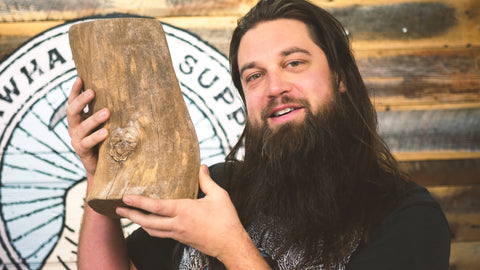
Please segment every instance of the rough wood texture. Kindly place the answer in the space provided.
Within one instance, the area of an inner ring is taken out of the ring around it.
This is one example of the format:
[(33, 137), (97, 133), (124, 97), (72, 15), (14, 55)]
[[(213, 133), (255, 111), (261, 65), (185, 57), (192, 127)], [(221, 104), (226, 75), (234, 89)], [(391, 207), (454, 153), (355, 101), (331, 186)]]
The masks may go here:
[(452, 186), (455, 185), (460, 186), (472, 184), (480, 184), (480, 159), (457, 159), (445, 157), (441, 160), (421, 160), (404, 161), (400, 162), (401, 168), (410, 175), (411, 178), (418, 183), (424, 186), (439, 186), (448, 185)]
[(480, 250), (480, 242), (479, 241), (475, 242), (458, 242), (452, 243), (451, 247), (450, 266), (450, 270), (476, 270), (480, 269), (480, 262), (479, 258)]
[(402, 111), (386, 111), (378, 112), (379, 128), (380, 134), (392, 150), (396, 152), (416, 152), (420, 153), (428, 151), (432, 152), (435, 151), (466, 151), (480, 153), (480, 108), (468, 108), (470, 109), (440, 110), (424, 110)]
[(357, 51), (356, 56), (360, 70), (368, 88), (372, 91), (371, 95), (375, 101), (377, 109), (385, 110), (394, 109), (417, 109), (421, 107), (430, 110), (433, 106), (447, 108), (449, 103), (460, 107), (464, 104), (476, 104), (475, 107), (480, 107), (480, 73), (479, 64), (480, 48), (462, 48), (458, 49), (442, 48), (444, 49), (427, 50), (423, 49), (415, 50), (395, 50), (383, 51), (379, 50)]
[(107, 106), (111, 111), (111, 118), (106, 124), (110, 137), (99, 147), (99, 158), (93, 186), (87, 199), (90, 206), (96, 211), (109, 216), (115, 216), (114, 208), (122, 204), (121, 199), (124, 194), (139, 194), (155, 198), (195, 198), (198, 190), (198, 176), (200, 161), (198, 141), (175, 75), (162, 26), (157, 20), (136, 18), (100, 20), (74, 25), (70, 28), (70, 41), (78, 73), (84, 80), (86, 89), (94, 89), (97, 94), (90, 110), (95, 111)]
[(452, 241), (458, 242), (465, 241), (480, 241), (480, 200), (478, 199), (480, 196), (480, 184), (474, 184), (476, 185), (456, 186), (430, 187), (429, 190), (442, 207), (448, 220), (452, 236)]

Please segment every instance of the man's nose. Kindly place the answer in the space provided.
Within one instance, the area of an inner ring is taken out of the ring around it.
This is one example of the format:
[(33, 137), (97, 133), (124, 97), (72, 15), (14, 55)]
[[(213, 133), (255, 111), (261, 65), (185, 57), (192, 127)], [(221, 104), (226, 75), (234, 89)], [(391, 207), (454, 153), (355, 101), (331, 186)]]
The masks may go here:
[(289, 92), (292, 90), (292, 85), (287, 78), (280, 73), (278, 72), (271, 72), (269, 73), (268, 74), (268, 97), (273, 98), (280, 96)]

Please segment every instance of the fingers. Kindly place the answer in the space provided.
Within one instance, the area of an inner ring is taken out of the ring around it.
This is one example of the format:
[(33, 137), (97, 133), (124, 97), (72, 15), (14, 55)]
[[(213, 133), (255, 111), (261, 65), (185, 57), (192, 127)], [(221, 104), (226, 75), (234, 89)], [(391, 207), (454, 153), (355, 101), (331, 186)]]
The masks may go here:
[[(70, 119), (68, 131), (71, 138), (71, 143), (75, 150), (77, 154), (81, 157), (85, 154), (91, 152), (94, 147), (106, 139), (108, 132), (106, 128), (101, 128), (95, 131), (94, 130), (109, 119), (110, 113), (108, 109), (103, 109), (93, 115), (82, 121), (80, 120), (81, 116), (69, 116)], [(72, 118), (77, 118), (76, 120), (72, 120)]]
[(123, 199), (124, 203), (131, 207), (144, 210), (144, 211), (152, 213), (156, 215), (167, 217), (174, 217), (176, 214), (176, 207), (179, 200), (155, 199), (143, 196), (130, 194), (132, 195), (125, 195)]
[(105, 140), (108, 135), (108, 131), (106, 128), (102, 128), (87, 136), (85, 135), (89, 133), (84, 132), (91, 129), (82, 129), (81, 133), (83, 134), (78, 137), (84, 138), (79, 142), (79, 146), (83, 149), (91, 149), (93, 148), (100, 143)]
[[(67, 120), (69, 128), (77, 126), (81, 121), (81, 113), (85, 107), (88, 102), (82, 106), (78, 98), (80, 94), (82, 87), (82, 82), (80, 78), (78, 78), (73, 85), (72, 89), (68, 98), (68, 104), (66, 112), (67, 112)], [(93, 99), (93, 97), (89, 97), (89, 95), (93, 95), (93, 91), (88, 91), (88, 94), (86, 93), (83, 94), (84, 98), (89, 98)]]
[(82, 93), (83, 85), (81, 78), (77, 78), (73, 85), (68, 99), (67, 116), (75, 116), (80, 115), (88, 103), (92, 101), (94, 97), (94, 92), (90, 88)]
[(74, 83), (71, 90), (70, 94), (68, 98), (68, 104), (71, 104), (75, 98), (79, 95), (83, 87), (83, 83), (80, 77), (77, 77), (77, 78)]
[(104, 135), (106, 135), (107, 130), (103, 128), (98, 130), (94, 133), (91, 132), (108, 120), (110, 116), (110, 111), (106, 108), (104, 108), (94, 114), (83, 121), (79, 124), (77, 126), (74, 132), (75, 132), (74, 136), (81, 138), (87, 137), (88, 135), (92, 133), (93, 136), (89, 139), (93, 141), (94, 145), (95, 145), (104, 139)]
[(215, 182), (213, 180), (210, 176), (208, 166), (207, 166), (203, 164), (200, 166), (199, 179), (199, 185), (201, 189), (205, 194), (206, 195), (213, 195), (219, 192), (226, 195), (226, 191), (225, 191)]
[(128, 219), (144, 228), (150, 235), (158, 237), (172, 237), (173, 233), (177, 230), (179, 226), (175, 226), (176, 206), (181, 200), (168, 200), (152, 199), (147, 197), (136, 195), (126, 195), (123, 200), (126, 204), (133, 208), (125, 208), (121, 207), (116, 209), (117, 215)]
[(173, 226), (173, 219), (169, 217), (160, 216), (135, 209), (121, 207), (116, 209), (116, 213), (120, 216), (126, 218), (139, 225), (147, 231), (150, 235), (158, 237), (170, 237), (171, 234), (175, 226)]
[(78, 77), (73, 86), (70, 94), (68, 99), (67, 116), (68, 126), (74, 129), (81, 124), (84, 126), (81, 129), (82, 133), (76, 134), (81, 136), (89, 133), (95, 128), (106, 121), (109, 117), (109, 111), (105, 108), (99, 111), (90, 117), (88, 122), (87, 120), (83, 125), (82, 119), (83, 111), (86, 106), (94, 99), (95, 95), (93, 90), (89, 89), (82, 93), (81, 92), (83, 85), (81, 79)]
[(104, 108), (84, 120), (82, 117), (84, 108), (94, 99), (95, 95), (93, 90), (89, 89), (82, 93), (83, 84), (81, 79), (77, 78), (73, 85), (68, 99), (67, 116), (69, 134), (72, 139), (72, 144), (77, 152), (89, 151), (93, 147), (105, 139), (107, 135), (107, 129), (102, 129), (92, 132), (108, 120), (110, 116), (110, 112), (108, 109)]
[(97, 129), (110, 118), (110, 112), (108, 109), (104, 108), (85, 119), (83, 119), (84, 112), (83, 111), (88, 104), (95, 98), (95, 94), (93, 90), (89, 89), (83, 92), (82, 93), (83, 84), (81, 79), (77, 78), (72, 87), (71, 92), (68, 98), (67, 115), (68, 129), (68, 133), (71, 139), (71, 143), (76, 153), (80, 158), (87, 173), (87, 178), (94, 175), (96, 168), (98, 156), (95, 146), (105, 140), (108, 135), (107, 129), (103, 128)]

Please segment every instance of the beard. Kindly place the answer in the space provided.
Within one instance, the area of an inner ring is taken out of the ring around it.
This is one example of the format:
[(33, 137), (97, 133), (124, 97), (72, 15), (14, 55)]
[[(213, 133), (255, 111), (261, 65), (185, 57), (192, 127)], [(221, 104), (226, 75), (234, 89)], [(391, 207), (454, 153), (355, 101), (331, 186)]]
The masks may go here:
[(301, 123), (290, 122), (272, 130), (264, 120), (262, 126), (254, 126), (247, 123), (245, 138), (245, 152), (243, 172), (255, 184), (251, 191), (255, 194), (263, 191), (270, 195), (264, 197), (259, 194), (254, 199), (261, 205), (258, 210), (271, 215), (289, 220), (299, 214), (299, 208), (316, 215), (327, 217), (338, 208), (335, 202), (338, 198), (333, 197), (345, 188), (341, 180), (350, 177), (347, 164), (352, 141), (348, 134), (344, 112), (334, 101), (328, 104), (315, 116), (306, 101), (285, 98), (284, 103), (292, 101), (303, 105), (305, 109), (305, 118)]
[(350, 224), (348, 208), (345, 202), (348, 197), (355, 193), (356, 179), (350, 169), (358, 140), (353, 139), (350, 131), (348, 113), (335, 100), (324, 106), (318, 113), (313, 114), (307, 101), (285, 98), (284, 103), (293, 101), (304, 106), (306, 114), (303, 122), (290, 122), (273, 129), (268, 126), (265, 114), (263, 125), (253, 125), (247, 122), (245, 133), (245, 150), (244, 161), (235, 175), (237, 185), (232, 185), (232, 197), (244, 226), (247, 226), (262, 216), (271, 217), (285, 225), (284, 248), (301, 243), (305, 247), (305, 261), (318, 261), (319, 250), (323, 250), (321, 256), (324, 263), (341, 263), (350, 252), (357, 235), (353, 232), (348, 232)]

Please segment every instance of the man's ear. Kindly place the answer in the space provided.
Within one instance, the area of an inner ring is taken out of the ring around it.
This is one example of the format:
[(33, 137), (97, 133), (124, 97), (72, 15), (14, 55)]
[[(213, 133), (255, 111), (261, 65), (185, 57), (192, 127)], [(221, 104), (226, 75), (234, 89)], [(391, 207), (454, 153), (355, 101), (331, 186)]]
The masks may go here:
[(343, 93), (347, 91), (347, 90), (343, 82), (344, 81), (340, 81), (339, 85), (339, 89), (340, 93)]
[(338, 91), (341, 93), (345, 93), (347, 90), (344, 83), (344, 79), (345, 77), (343, 73), (339, 74), (337, 74), (333, 75), (337, 78), (335, 78), (335, 83), (336, 83), (338, 87)]

